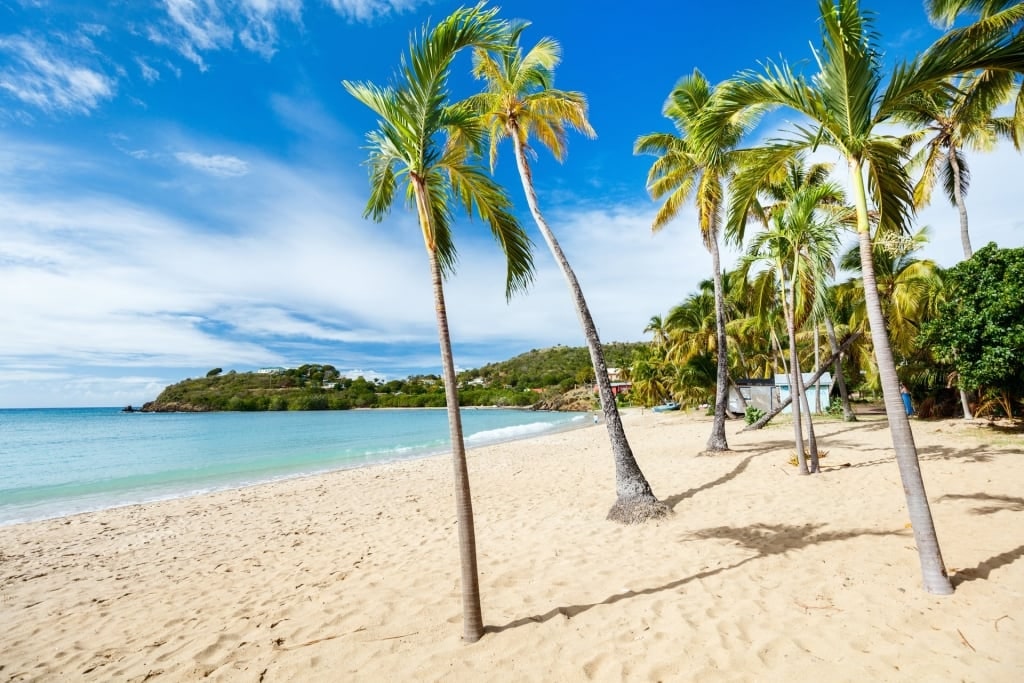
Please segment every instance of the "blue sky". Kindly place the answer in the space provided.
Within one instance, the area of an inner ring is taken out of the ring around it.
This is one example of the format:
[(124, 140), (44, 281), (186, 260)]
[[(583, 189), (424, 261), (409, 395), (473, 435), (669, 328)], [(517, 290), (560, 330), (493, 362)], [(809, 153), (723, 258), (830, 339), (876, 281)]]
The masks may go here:
[[(465, 3), (442, 0), (4, 0), (0, 5), (0, 407), (140, 405), (169, 384), (216, 367), (244, 371), (264, 366), (331, 363), (346, 373), (390, 377), (439, 372), (437, 337), (426, 260), (414, 217), (400, 205), (380, 225), (361, 218), (367, 195), (364, 136), (374, 125), (372, 113), (344, 92), (340, 80), (388, 81), (414, 30)], [(690, 209), (657, 236), (649, 231), (655, 207), (644, 187), (651, 159), (631, 154), (637, 135), (671, 128), (660, 112), (666, 96), (678, 78), (699, 67), (714, 83), (769, 58), (807, 64), (818, 41), (817, 3), (807, 0), (710, 2), (499, 2), (504, 17), (531, 20), (525, 43), (550, 35), (564, 47), (556, 86), (586, 93), (598, 139), (571, 138), (567, 162), (559, 165), (541, 152), (534, 171), (541, 205), (575, 268), (604, 341), (642, 341), (647, 320), (682, 300), (710, 275), (710, 258), (701, 245)], [(529, 293), (504, 302), (501, 255), (480, 223), (458, 222), (459, 271), (446, 285), (456, 364), (467, 369), (554, 344), (583, 344), (568, 292), (526, 210), (508, 147), (497, 168), (536, 244), (537, 279)], [(969, 201), (974, 244), (1021, 245), (1024, 223), (1000, 202), (1019, 184), (1020, 156), (1006, 148), (971, 160), (974, 175)], [(890, 66), (938, 37), (917, 0), (886, 2), (872, 1)], [(952, 266), (960, 256), (956, 211), (940, 200), (918, 217), (934, 234), (926, 256)], [(456, 64), (455, 94), (469, 93), (468, 56)]]

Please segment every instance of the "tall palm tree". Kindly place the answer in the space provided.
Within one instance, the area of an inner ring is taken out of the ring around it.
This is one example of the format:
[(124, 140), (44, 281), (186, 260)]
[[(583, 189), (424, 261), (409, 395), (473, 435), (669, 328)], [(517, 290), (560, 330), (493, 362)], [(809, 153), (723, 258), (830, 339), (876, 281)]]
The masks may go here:
[[(816, 473), (818, 467), (812, 420), (802, 384), (801, 365), (797, 349), (797, 329), (806, 320), (821, 312), (827, 284), (833, 274), (833, 260), (838, 247), (838, 231), (849, 222), (848, 213), (843, 206), (844, 194), (838, 186), (824, 181), (824, 175), (813, 170), (809, 173), (801, 158), (795, 157), (788, 163), (784, 180), (769, 184), (764, 192), (777, 203), (763, 208), (768, 227), (754, 236), (747, 249), (743, 264), (749, 266), (761, 261), (772, 275), (779, 290), (789, 339), (790, 384), (794, 399), (792, 404), (795, 446), (800, 474)], [(809, 471), (806, 465), (803, 443), (801, 406), (805, 409), (813, 460)]]
[(641, 136), (634, 144), (634, 153), (652, 154), (658, 157), (649, 170), (647, 183), (649, 192), (656, 199), (666, 198), (656, 215), (652, 228), (657, 232), (671, 221), (691, 198), (696, 205), (702, 239), (712, 259), (716, 319), (717, 375), (714, 422), (707, 446), (709, 452), (729, 450), (725, 429), (725, 421), (728, 408), (728, 361), (722, 269), (720, 259), (719, 242), (726, 187), (738, 163), (735, 147), (747, 131), (752, 115), (720, 122), (719, 135), (713, 148), (695, 145), (693, 140), (698, 124), (714, 98), (714, 90), (701, 72), (696, 70), (678, 82), (664, 105), (663, 114), (673, 122), (676, 133), (654, 133)]
[(761, 185), (794, 154), (823, 145), (839, 150), (848, 163), (857, 217), (858, 239), (871, 332), (892, 438), (920, 559), (925, 590), (941, 595), (953, 592), (945, 569), (927, 499), (911, 427), (902, 404), (893, 355), (886, 331), (875, 278), (868, 201), (869, 190), (875, 203), (880, 230), (899, 234), (906, 230), (913, 212), (913, 187), (905, 166), (908, 155), (906, 141), (888, 136), (883, 129), (921, 93), (945, 87), (947, 78), (981, 69), (1020, 72), (1024, 67), (1024, 37), (989, 22), (989, 30), (956, 29), (946, 34), (919, 57), (886, 73), (871, 21), (862, 14), (858, 0), (819, 0), (824, 47), (815, 56), (819, 71), (809, 80), (795, 73), (787, 63), (770, 64), (761, 72), (745, 72), (719, 86), (716, 106), (702, 127), (704, 146), (715, 149), (723, 137), (718, 128), (729, 123), (736, 114), (752, 107), (785, 106), (805, 116), (810, 123), (794, 128), (790, 139), (778, 142), (761, 155), (733, 185), (734, 199), (729, 221), (742, 222)]
[[(951, 90), (924, 94), (920, 98), (920, 107), (907, 113), (903, 118), (912, 125), (922, 128), (929, 137), (911, 163), (923, 171), (915, 190), (915, 201), (919, 207), (929, 203), (932, 190), (940, 177), (947, 196), (959, 214), (961, 242), (965, 259), (971, 258), (973, 251), (970, 239), (966, 198), (969, 187), (970, 175), (965, 150), (990, 151), (1000, 138), (1019, 142), (1019, 130), (1024, 121), (1016, 121), (1014, 116), (998, 117), (992, 115), (995, 109), (1012, 99), (1015, 85), (1013, 74), (984, 71), (950, 80)], [(973, 418), (967, 391), (960, 389), (963, 417), (968, 420)]]
[(608, 514), (608, 519), (628, 524), (639, 523), (668, 514), (669, 508), (658, 501), (634, 457), (624, 430), (609, 377), (600, 339), (580, 284), (559, 243), (540, 210), (528, 156), (528, 142), (531, 136), (550, 151), (560, 162), (565, 158), (567, 126), (593, 138), (595, 134), (586, 117), (586, 99), (582, 93), (558, 90), (553, 87), (553, 73), (560, 60), (560, 46), (554, 39), (544, 38), (524, 54), (519, 42), (521, 34), (529, 24), (521, 21), (512, 27), (506, 49), (497, 53), (482, 49), (474, 50), (474, 75), (485, 82), (485, 91), (469, 99), (476, 112), (483, 114), (490, 132), (490, 157), (492, 170), (496, 164), (498, 142), (508, 137), (512, 142), (518, 170), (529, 209), (568, 285), (584, 335), (592, 364), (615, 464), (617, 498)]
[(974, 255), (970, 239), (966, 198), (971, 177), (965, 151), (991, 151), (1000, 138), (1013, 141), (1015, 121), (1012, 116), (1003, 117), (992, 115), (995, 109), (1008, 101), (1012, 95), (1013, 83), (1012, 74), (984, 72), (950, 79), (948, 89), (924, 93), (917, 99), (918, 105), (903, 114), (900, 118), (923, 129), (927, 136), (925, 143), (912, 161), (914, 167), (922, 169), (921, 177), (915, 187), (915, 204), (920, 207), (928, 204), (934, 187), (940, 179), (950, 203), (958, 210), (960, 222), (960, 236), (965, 260)]
[[(769, 204), (762, 206), (756, 204), (752, 207), (754, 215), (767, 223), (774, 214), (785, 210), (796, 196), (807, 188), (824, 185), (828, 182), (833, 166), (829, 163), (814, 163), (809, 165), (802, 163), (788, 163), (780, 180), (771, 182), (761, 190)], [(832, 215), (835, 227), (851, 227), (855, 217), (850, 210), (837, 207), (840, 203), (845, 202), (845, 195), (836, 189), (832, 192), (826, 191), (821, 197), (821, 201), (835, 210)], [(838, 346), (829, 304), (829, 292), (825, 292), (824, 306), (819, 311), (820, 317), (824, 320), (831, 353), (836, 353)], [(840, 359), (835, 362), (835, 379), (841, 394), (845, 420), (851, 421), (855, 420), (848, 398)], [(814, 342), (815, 357), (814, 368), (818, 370), (818, 344)], [(820, 391), (815, 391), (816, 400), (820, 400)], [(815, 340), (819, 325), (815, 324)]]
[(400, 190), (409, 204), (415, 207), (428, 259), (437, 320), (452, 449), (462, 579), (463, 639), (473, 643), (483, 635), (471, 496), (452, 351), (444, 296), (443, 279), (453, 271), (456, 256), (452, 232), (453, 211), (460, 202), (468, 214), (476, 213), (487, 222), (507, 258), (506, 296), (525, 287), (532, 278), (531, 242), (510, 212), (511, 201), (476, 160), (482, 151), (486, 131), (479, 117), (465, 103), (450, 104), (446, 84), (450, 65), (457, 52), (466, 47), (502, 48), (507, 43), (507, 24), (496, 18), (496, 9), (461, 8), (431, 29), (428, 25), (413, 39), (408, 59), (404, 59), (392, 85), (380, 86), (366, 82), (342, 82), (348, 92), (378, 115), (378, 128), (368, 134), (370, 195), (364, 214), (379, 222), (388, 214)]

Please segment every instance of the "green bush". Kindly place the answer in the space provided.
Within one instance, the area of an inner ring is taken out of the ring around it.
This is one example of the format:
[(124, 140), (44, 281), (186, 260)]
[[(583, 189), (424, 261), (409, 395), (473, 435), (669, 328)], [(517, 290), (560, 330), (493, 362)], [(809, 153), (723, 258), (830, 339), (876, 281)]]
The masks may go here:
[(759, 408), (752, 406), (747, 406), (744, 417), (745, 423), (749, 425), (755, 423), (765, 415), (765, 411)]
[(833, 417), (843, 417), (844, 413), (842, 401), (841, 397), (833, 397), (827, 408), (827, 414)]

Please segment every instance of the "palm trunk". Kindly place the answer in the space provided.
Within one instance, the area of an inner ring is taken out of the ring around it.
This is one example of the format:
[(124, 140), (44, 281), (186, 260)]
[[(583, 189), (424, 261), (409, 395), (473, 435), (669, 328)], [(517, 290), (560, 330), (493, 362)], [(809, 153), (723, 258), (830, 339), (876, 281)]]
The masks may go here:
[(968, 223), (968, 216), (960, 182), (961, 173), (956, 146), (950, 146), (947, 152), (947, 158), (950, 164), (952, 171), (952, 186), (955, 203), (958, 210), (960, 223), (960, 235), (965, 259), (970, 259), (973, 255), (973, 251), (970, 239)]
[[(960, 183), (960, 168), (955, 147), (951, 146), (947, 153), (953, 173), (953, 191), (955, 203), (959, 212), (961, 241), (965, 260), (974, 256), (969, 234), (967, 210)], [(959, 390), (964, 419), (969, 420), (974, 419), (970, 406), (968, 394), (963, 388)]]
[(671, 510), (657, 499), (634, 457), (625, 433), (612, 389), (598, 333), (577, 278), (554, 235), (540, 212), (532, 180), (532, 174), (518, 132), (513, 130), (512, 135), (518, 169), (531, 213), (538, 227), (568, 284), (584, 335), (594, 371), (606, 427), (610, 440), (615, 466), (617, 499), (608, 514), (608, 519), (629, 524), (638, 523), (665, 516)]
[(712, 432), (706, 444), (706, 452), (729, 451), (725, 429), (726, 412), (728, 405), (728, 394), (727, 373), (728, 369), (727, 344), (725, 329), (725, 310), (722, 276), (717, 232), (706, 240), (706, 245), (712, 257), (713, 273), (713, 285), (715, 304), (716, 324), (717, 372), (715, 410)]
[(795, 303), (795, 283), (791, 283), (789, 294), (786, 290), (784, 270), (780, 267), (779, 271), (782, 282), (784, 312), (789, 338), (790, 372), (790, 396), (797, 400), (792, 400), (792, 408), (795, 449), (798, 465), (798, 474), (806, 476), (810, 473), (807, 466), (804, 448), (801, 413), (800, 389), (801, 385), (800, 366), (796, 346), (796, 336), (794, 315)]
[[(814, 345), (814, 367), (818, 367), (820, 364), (820, 334), (818, 321), (814, 320), (814, 337), (813, 341)], [(820, 386), (820, 379), (819, 382), (815, 384), (815, 412), (819, 414), (823, 411), (821, 409)]]
[(796, 377), (800, 384), (799, 389), (806, 420), (810, 458), (809, 473), (814, 474), (820, 472), (820, 465), (818, 449), (813, 424), (813, 417), (806, 393), (806, 387), (803, 383), (802, 376), (802, 372), (797, 372)]
[(730, 375), (728, 379), (730, 387), (734, 390), (740, 404), (742, 408), (743, 413), (745, 413), (748, 406), (748, 404), (741, 391), (739, 387)]
[[(853, 412), (849, 400), (848, 393), (842, 366), (842, 357), (840, 353), (836, 358), (834, 365), (835, 378), (838, 386), (842, 402), (844, 421), (856, 421), (856, 416)], [(834, 327), (830, 316), (825, 315), (825, 324), (831, 352), (836, 356), (838, 345)]]
[[(454, 487), (460, 556), (462, 606), (463, 610), (463, 640), (470, 643), (478, 641), (483, 635), (483, 626), (475, 538), (474, 520), (466, 454), (459, 404), (457, 382), (446, 311), (442, 275), (434, 246), (428, 239), (426, 244), (434, 297), (453, 460), (454, 476)], [(419, 215), (425, 238), (433, 234), (427, 228), (430, 219), (426, 209), (425, 188), (418, 182), (415, 186)]]
[(783, 374), (789, 375), (788, 365), (786, 361), (785, 353), (781, 346), (781, 343), (774, 329), (774, 324), (771, 331), (771, 337), (774, 349), (777, 354), (778, 360), (783, 370)]
[(850, 167), (858, 220), (858, 233), (865, 301), (879, 375), (896, 458), (907, 503), (908, 512), (920, 560), (924, 588), (929, 593), (945, 595), (953, 592), (942, 557), (926, 493), (910, 422), (904, 408), (891, 347), (884, 321), (875, 275), (866, 195), (860, 160), (852, 157)]

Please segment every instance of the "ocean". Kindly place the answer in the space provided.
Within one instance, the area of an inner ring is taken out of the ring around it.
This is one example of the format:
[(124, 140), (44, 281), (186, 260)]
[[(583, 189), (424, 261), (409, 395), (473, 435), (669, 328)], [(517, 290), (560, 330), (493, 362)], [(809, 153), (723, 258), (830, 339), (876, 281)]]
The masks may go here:
[[(282, 479), (449, 452), (447, 411), (427, 409), (236, 413), (123, 413), (117, 408), (80, 408), (76, 409), (0, 409), (0, 525), (64, 516), (76, 513), (235, 488)], [(461, 411), (467, 449), (585, 425), (584, 414), (465, 408)]]

